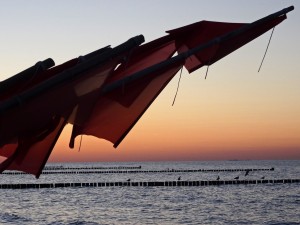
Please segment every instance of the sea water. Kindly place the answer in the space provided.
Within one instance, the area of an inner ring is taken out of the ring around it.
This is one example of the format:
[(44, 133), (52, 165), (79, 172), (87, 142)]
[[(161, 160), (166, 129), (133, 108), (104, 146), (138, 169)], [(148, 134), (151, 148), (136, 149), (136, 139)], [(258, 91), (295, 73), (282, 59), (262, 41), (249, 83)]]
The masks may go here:
[[(90, 225), (99, 224), (243, 224), (266, 224), (270, 225), (291, 224), (300, 224), (300, 183), (290, 184), (250, 184), (209, 186), (177, 187), (79, 187), (32, 189), (1, 189), (0, 214), (0, 224), (47, 224), (51, 225), (72, 224), (86, 224)], [(158, 162), (108, 163), (64, 163), (48, 164), (46, 166), (77, 167), (116, 167), (121, 166), (136, 167), (141, 166), (141, 170), (171, 170), (198, 169), (206, 170), (217, 169), (268, 169), (273, 167), (275, 171), (251, 171), (245, 178), (245, 171), (228, 172), (174, 172), (152, 173), (114, 173), (100, 174), (96, 173), (86, 174), (42, 174), (38, 180), (31, 175), (10, 175), (4, 174), (0, 175), (0, 183), (10, 184), (23, 183), (101, 182), (108, 182), (117, 181), (124, 182), (129, 179), (134, 182), (145, 181), (175, 181), (180, 177), (182, 181), (215, 180), (219, 176), (221, 180), (231, 180), (238, 176), (242, 179), (254, 180), (263, 178), (268, 179), (299, 179), (300, 161), (293, 160), (291, 161), (234, 161)]]

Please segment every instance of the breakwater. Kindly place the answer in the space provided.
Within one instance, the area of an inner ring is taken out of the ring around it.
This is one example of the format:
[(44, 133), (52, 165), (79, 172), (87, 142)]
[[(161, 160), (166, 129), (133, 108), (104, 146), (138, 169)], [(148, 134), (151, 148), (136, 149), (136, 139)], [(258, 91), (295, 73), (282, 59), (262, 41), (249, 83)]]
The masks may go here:
[(6, 184), (0, 184), (0, 189), (30, 189), (28, 188), (34, 189), (51, 188), (84, 187), (131, 187), (129, 186), (136, 187), (169, 187), (192, 186), (207, 186), (230, 185), (246, 185), (269, 184), (283, 184), (300, 183), (300, 179), (273, 179), (269, 180), (229, 180), (207, 181), (160, 181), (138, 182), (88, 182), (54, 183), (38, 183)]
[[(69, 167), (71, 168), (65, 168), (49, 170), (45, 170), (41, 173), (44, 174), (117, 174), (115, 173), (123, 174), (150, 173), (188, 173), (209, 172), (242, 172), (269, 171), (274, 171), (274, 168), (257, 168), (235, 169), (177, 169), (149, 170), (144, 170), (139, 167), (138, 168), (140, 169), (133, 169), (136, 167), (132, 167), (131, 171), (128, 168), (124, 170), (123, 167), (116, 167), (112, 170), (113, 169), (95, 169), (95, 167), (83, 168), (85, 167), (77, 168), (73, 168)], [(8, 175), (23, 175), (27, 173), (15, 171), (10, 171), (12, 172), (4, 172), (1, 174)]]

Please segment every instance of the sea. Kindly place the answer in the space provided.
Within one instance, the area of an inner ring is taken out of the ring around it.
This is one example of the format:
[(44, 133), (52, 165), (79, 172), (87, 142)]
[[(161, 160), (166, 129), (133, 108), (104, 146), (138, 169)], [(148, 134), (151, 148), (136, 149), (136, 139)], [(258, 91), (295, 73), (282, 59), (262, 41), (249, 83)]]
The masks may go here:
[[(283, 183), (279, 184), (251, 184), (200, 186), (163, 186), (159, 187), (141, 186), (77, 187), (15, 189), (0, 189), (1, 196), (0, 205), (0, 224), (11, 224), (32, 225), (36, 224), (57, 225), (140, 224), (166, 224), (170, 225), (179, 224), (238, 224), (295, 225), (300, 223), (300, 183)], [(300, 160), (283, 161), (279, 160), (273, 161), (234, 161), (200, 161), (178, 162), (125, 162), (105, 163), (101, 162), (85, 163), (50, 163), (46, 165), (47, 171), (55, 171), (51, 174), (42, 174), (38, 180), (33, 175), (25, 174), (1, 174), (0, 184), (88, 182), (125, 182), (129, 180), (133, 182), (164, 181), (206, 181), (214, 180), (218, 177), (222, 180), (234, 180), (235, 176), (242, 180), (277, 179), (300, 179)], [(131, 170), (132, 169), (152, 172), (128, 173), (65, 173), (54, 173), (61, 171), (94, 171), (98, 170), (105, 171)], [(257, 169), (251, 172), (245, 177), (245, 169)], [(200, 170), (197, 172), (187, 172), (191, 170)], [(153, 172), (161, 170), (164, 172)]]

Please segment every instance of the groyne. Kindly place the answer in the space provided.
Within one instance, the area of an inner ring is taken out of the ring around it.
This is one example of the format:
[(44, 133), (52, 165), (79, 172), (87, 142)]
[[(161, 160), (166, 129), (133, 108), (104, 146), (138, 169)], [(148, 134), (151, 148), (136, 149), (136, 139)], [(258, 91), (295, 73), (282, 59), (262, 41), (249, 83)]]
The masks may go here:
[(4, 184), (0, 184), (0, 189), (31, 189), (54, 188), (64, 188), (71, 187), (75, 188), (90, 187), (178, 187), (185, 186), (183, 187), (190, 186), (207, 186), (230, 185), (247, 185), (270, 184), (283, 184), (300, 183), (300, 179), (274, 179), (264, 180), (225, 180), (211, 181), (213, 180), (207, 181), (159, 181), (137, 182), (83, 182), (49, 183), (36, 183)]

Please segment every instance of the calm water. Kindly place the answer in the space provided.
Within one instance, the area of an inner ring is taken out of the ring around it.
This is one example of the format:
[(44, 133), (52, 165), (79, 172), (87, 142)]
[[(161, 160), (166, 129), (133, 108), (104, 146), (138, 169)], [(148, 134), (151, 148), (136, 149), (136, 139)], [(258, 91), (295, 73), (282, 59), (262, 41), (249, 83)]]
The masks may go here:
[[(74, 188), (36, 189), (10, 190), (2, 189), (0, 205), (0, 224), (49, 224), (53, 225), (68, 224), (91, 224), (217, 224), (267, 224), (271, 225), (288, 224), (300, 224), (300, 184), (293, 184), (234, 185), (194, 187), (96, 187)], [(128, 174), (65, 174), (43, 175), (37, 181), (32, 175), (1, 175), (0, 183), (39, 183), (125, 181), (129, 178), (133, 181), (175, 181), (180, 175), (182, 180), (215, 180), (218, 175), (223, 180), (231, 180), (238, 175), (242, 179), (260, 179), (263, 175), (267, 179), (273, 179), (300, 178), (300, 161), (212, 161), (210, 162), (186, 162), (124, 163), (97, 163), (75, 164), (47, 164), (51, 166), (77, 167), (94, 166), (102, 167), (115, 166), (142, 166), (142, 170), (161, 169), (226, 169), (269, 168), (274, 167), (275, 171), (263, 171), (251, 172), (248, 176), (244, 177), (245, 172), (208, 172), (186, 173), (150, 173)]]

